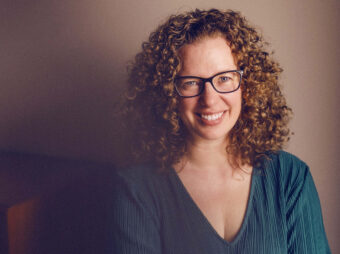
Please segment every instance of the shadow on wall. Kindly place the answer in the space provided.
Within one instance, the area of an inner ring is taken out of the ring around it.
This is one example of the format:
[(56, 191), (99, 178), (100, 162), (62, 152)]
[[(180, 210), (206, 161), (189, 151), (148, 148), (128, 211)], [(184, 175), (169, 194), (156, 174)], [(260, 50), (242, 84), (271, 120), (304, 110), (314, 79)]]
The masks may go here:
[[(3, 21), (0, 25), (0, 35), (1, 41), (0, 56), (0, 131), (1, 149), (26, 151), (30, 153), (48, 154), (63, 157), (112, 162), (117, 165), (127, 160), (128, 156), (125, 135), (127, 131), (120, 128), (120, 120), (114, 117), (118, 100), (121, 96), (125, 84), (127, 59), (131, 58), (124, 48), (114, 24), (115, 18), (107, 13), (103, 15), (95, 9), (93, 1), (17, 1), (1, 2), (0, 15)], [(96, 166), (80, 164), (48, 157), (12, 155), (0, 153), (0, 223), (0, 252), (17, 253), (103, 253), (107, 234), (107, 199), (110, 195), (109, 184), (111, 170)], [(95, 3), (104, 10), (103, 4), (107, 1), (100, 1)]]
[(16, 253), (39, 254), (47, 253), (51, 254), (68, 253), (104, 253), (107, 246), (108, 228), (108, 212), (106, 209), (107, 203), (105, 199), (109, 197), (109, 192), (104, 192), (103, 178), (100, 183), (95, 181), (91, 182), (77, 182), (77, 184), (69, 184), (64, 188), (45, 196), (35, 198), (19, 204), (12, 207), (8, 210), (9, 238), (10, 253)]
[(121, 97), (122, 91), (125, 85), (127, 61), (130, 57), (117, 29), (117, 20), (108, 12), (104, 14), (95, 10), (96, 6), (102, 10), (105, 1), (98, 2), (95, 6), (92, 1), (39, 1), (7, 1), (3, 3), (0, 12), (2, 19), (0, 33), (2, 39), (0, 51), (0, 79), (1, 85), (0, 100), (3, 104), (0, 108), (0, 130), (1, 148), (64, 156), (116, 162), (125, 160), (125, 150), (124, 133), (119, 131), (119, 120), (114, 118), (117, 99)]
[(0, 208), (0, 222), (0, 247), (0, 253), (16, 254), (69, 253), (105, 253), (110, 232), (113, 228), (109, 223), (111, 215), (110, 202), (112, 195), (112, 175), (114, 168), (109, 164), (101, 164), (26, 154), (0, 152)]

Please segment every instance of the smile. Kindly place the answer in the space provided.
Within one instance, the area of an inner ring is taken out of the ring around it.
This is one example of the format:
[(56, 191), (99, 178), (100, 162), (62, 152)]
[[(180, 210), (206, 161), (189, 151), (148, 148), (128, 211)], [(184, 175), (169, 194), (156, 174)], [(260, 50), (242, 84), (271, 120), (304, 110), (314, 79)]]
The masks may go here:
[(221, 113), (211, 114), (200, 114), (200, 117), (206, 120), (211, 121), (217, 120), (221, 118), (224, 112), (219, 112)]

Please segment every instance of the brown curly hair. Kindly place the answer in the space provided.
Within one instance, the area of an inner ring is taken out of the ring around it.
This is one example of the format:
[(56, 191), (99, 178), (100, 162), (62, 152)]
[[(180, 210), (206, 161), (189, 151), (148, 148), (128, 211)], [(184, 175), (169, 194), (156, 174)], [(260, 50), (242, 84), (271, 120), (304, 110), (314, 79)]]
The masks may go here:
[(228, 136), (229, 140), (226, 150), (236, 164), (241, 165), (248, 164), (257, 167), (267, 153), (279, 151), (289, 138), (290, 131), (287, 125), (291, 115), (291, 110), (287, 105), (278, 83), (279, 74), (283, 71), (278, 63), (273, 60), (265, 49), (266, 44), (259, 33), (237, 12), (229, 10), (223, 11), (212, 9), (207, 11), (197, 9), (183, 14), (170, 16), (168, 20), (157, 28), (150, 36), (148, 41), (142, 44), (142, 51), (136, 55), (135, 59), (129, 68), (129, 85), (127, 91), (127, 99), (124, 105), (124, 113), (129, 119), (128, 124), (131, 134), (129, 141), (137, 161), (153, 160), (157, 162), (160, 167), (164, 169), (177, 162), (186, 153), (186, 136), (184, 126), (179, 116), (178, 107), (179, 97), (175, 91), (173, 82), (181, 67), (179, 50), (183, 45), (191, 43), (205, 36), (222, 35), (228, 41), (237, 65), (244, 73), (241, 86), (242, 92), (242, 109), (240, 117)]

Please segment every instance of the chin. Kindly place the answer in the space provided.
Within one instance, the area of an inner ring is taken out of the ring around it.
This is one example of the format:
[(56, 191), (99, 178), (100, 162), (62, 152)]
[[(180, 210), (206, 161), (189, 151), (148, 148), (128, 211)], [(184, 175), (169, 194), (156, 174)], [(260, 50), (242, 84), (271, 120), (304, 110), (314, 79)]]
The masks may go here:
[(195, 134), (201, 139), (208, 141), (212, 141), (227, 140), (229, 132), (217, 133), (216, 131), (214, 132), (210, 132), (212, 133), (206, 132), (201, 132)]

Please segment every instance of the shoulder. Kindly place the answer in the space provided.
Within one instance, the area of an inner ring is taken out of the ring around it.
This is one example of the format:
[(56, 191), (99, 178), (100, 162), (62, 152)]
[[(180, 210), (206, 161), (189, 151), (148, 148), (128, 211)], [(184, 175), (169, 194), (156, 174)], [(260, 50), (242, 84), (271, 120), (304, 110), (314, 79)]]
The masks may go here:
[(270, 171), (272, 173), (279, 174), (283, 177), (300, 177), (306, 174), (309, 170), (308, 165), (302, 160), (296, 156), (292, 154), (285, 151), (279, 151), (275, 153), (270, 153), (268, 157), (263, 164), (262, 169)]
[(288, 152), (282, 150), (278, 152), (274, 154), (274, 153), (271, 155), (273, 159), (275, 159), (279, 161), (283, 167), (288, 166), (305, 166), (306, 164), (305, 162), (298, 157)]
[(308, 165), (302, 160), (296, 156), (290, 153), (283, 151), (278, 152), (269, 154), (268, 158), (263, 164), (262, 168), (261, 175), (264, 175), (263, 181), (269, 182), (270, 184), (275, 186), (280, 189), (285, 196), (289, 196), (293, 192), (300, 192), (302, 189), (307, 188), (306, 185), (314, 184)]
[[(136, 246), (131, 244), (132, 241), (137, 245), (144, 245), (143, 241), (154, 240), (153, 236), (157, 234), (160, 227), (160, 220), (161, 214), (159, 202), (160, 194), (159, 185), (157, 185), (157, 170), (156, 166), (144, 164), (115, 170), (113, 177), (113, 192), (108, 204), (110, 213), (110, 223), (114, 226), (115, 245), (126, 248), (136, 248)], [(124, 246), (121, 246), (122, 241), (128, 241), (128, 245)], [(136, 253), (136, 251), (129, 251), (129, 253)]]
[(135, 165), (123, 168), (116, 169), (115, 174), (116, 180), (121, 179), (119, 180), (132, 181), (139, 181), (149, 177), (152, 176), (154, 171), (156, 171), (154, 166), (151, 164), (143, 164), (139, 165)]
[(114, 197), (122, 198), (139, 200), (141, 202), (151, 204), (157, 202), (164, 191), (165, 190), (169, 172), (160, 172), (157, 166), (153, 164), (144, 164), (140, 165), (136, 165), (127, 167), (128, 168), (117, 169), (114, 174), (113, 184), (114, 192)]
[(160, 172), (157, 166), (153, 164), (150, 163), (148, 164), (135, 165), (120, 169), (117, 169), (114, 174), (114, 181), (116, 182), (120, 182), (128, 185), (132, 185), (140, 188), (156, 184), (159, 181), (166, 176), (167, 172)]

